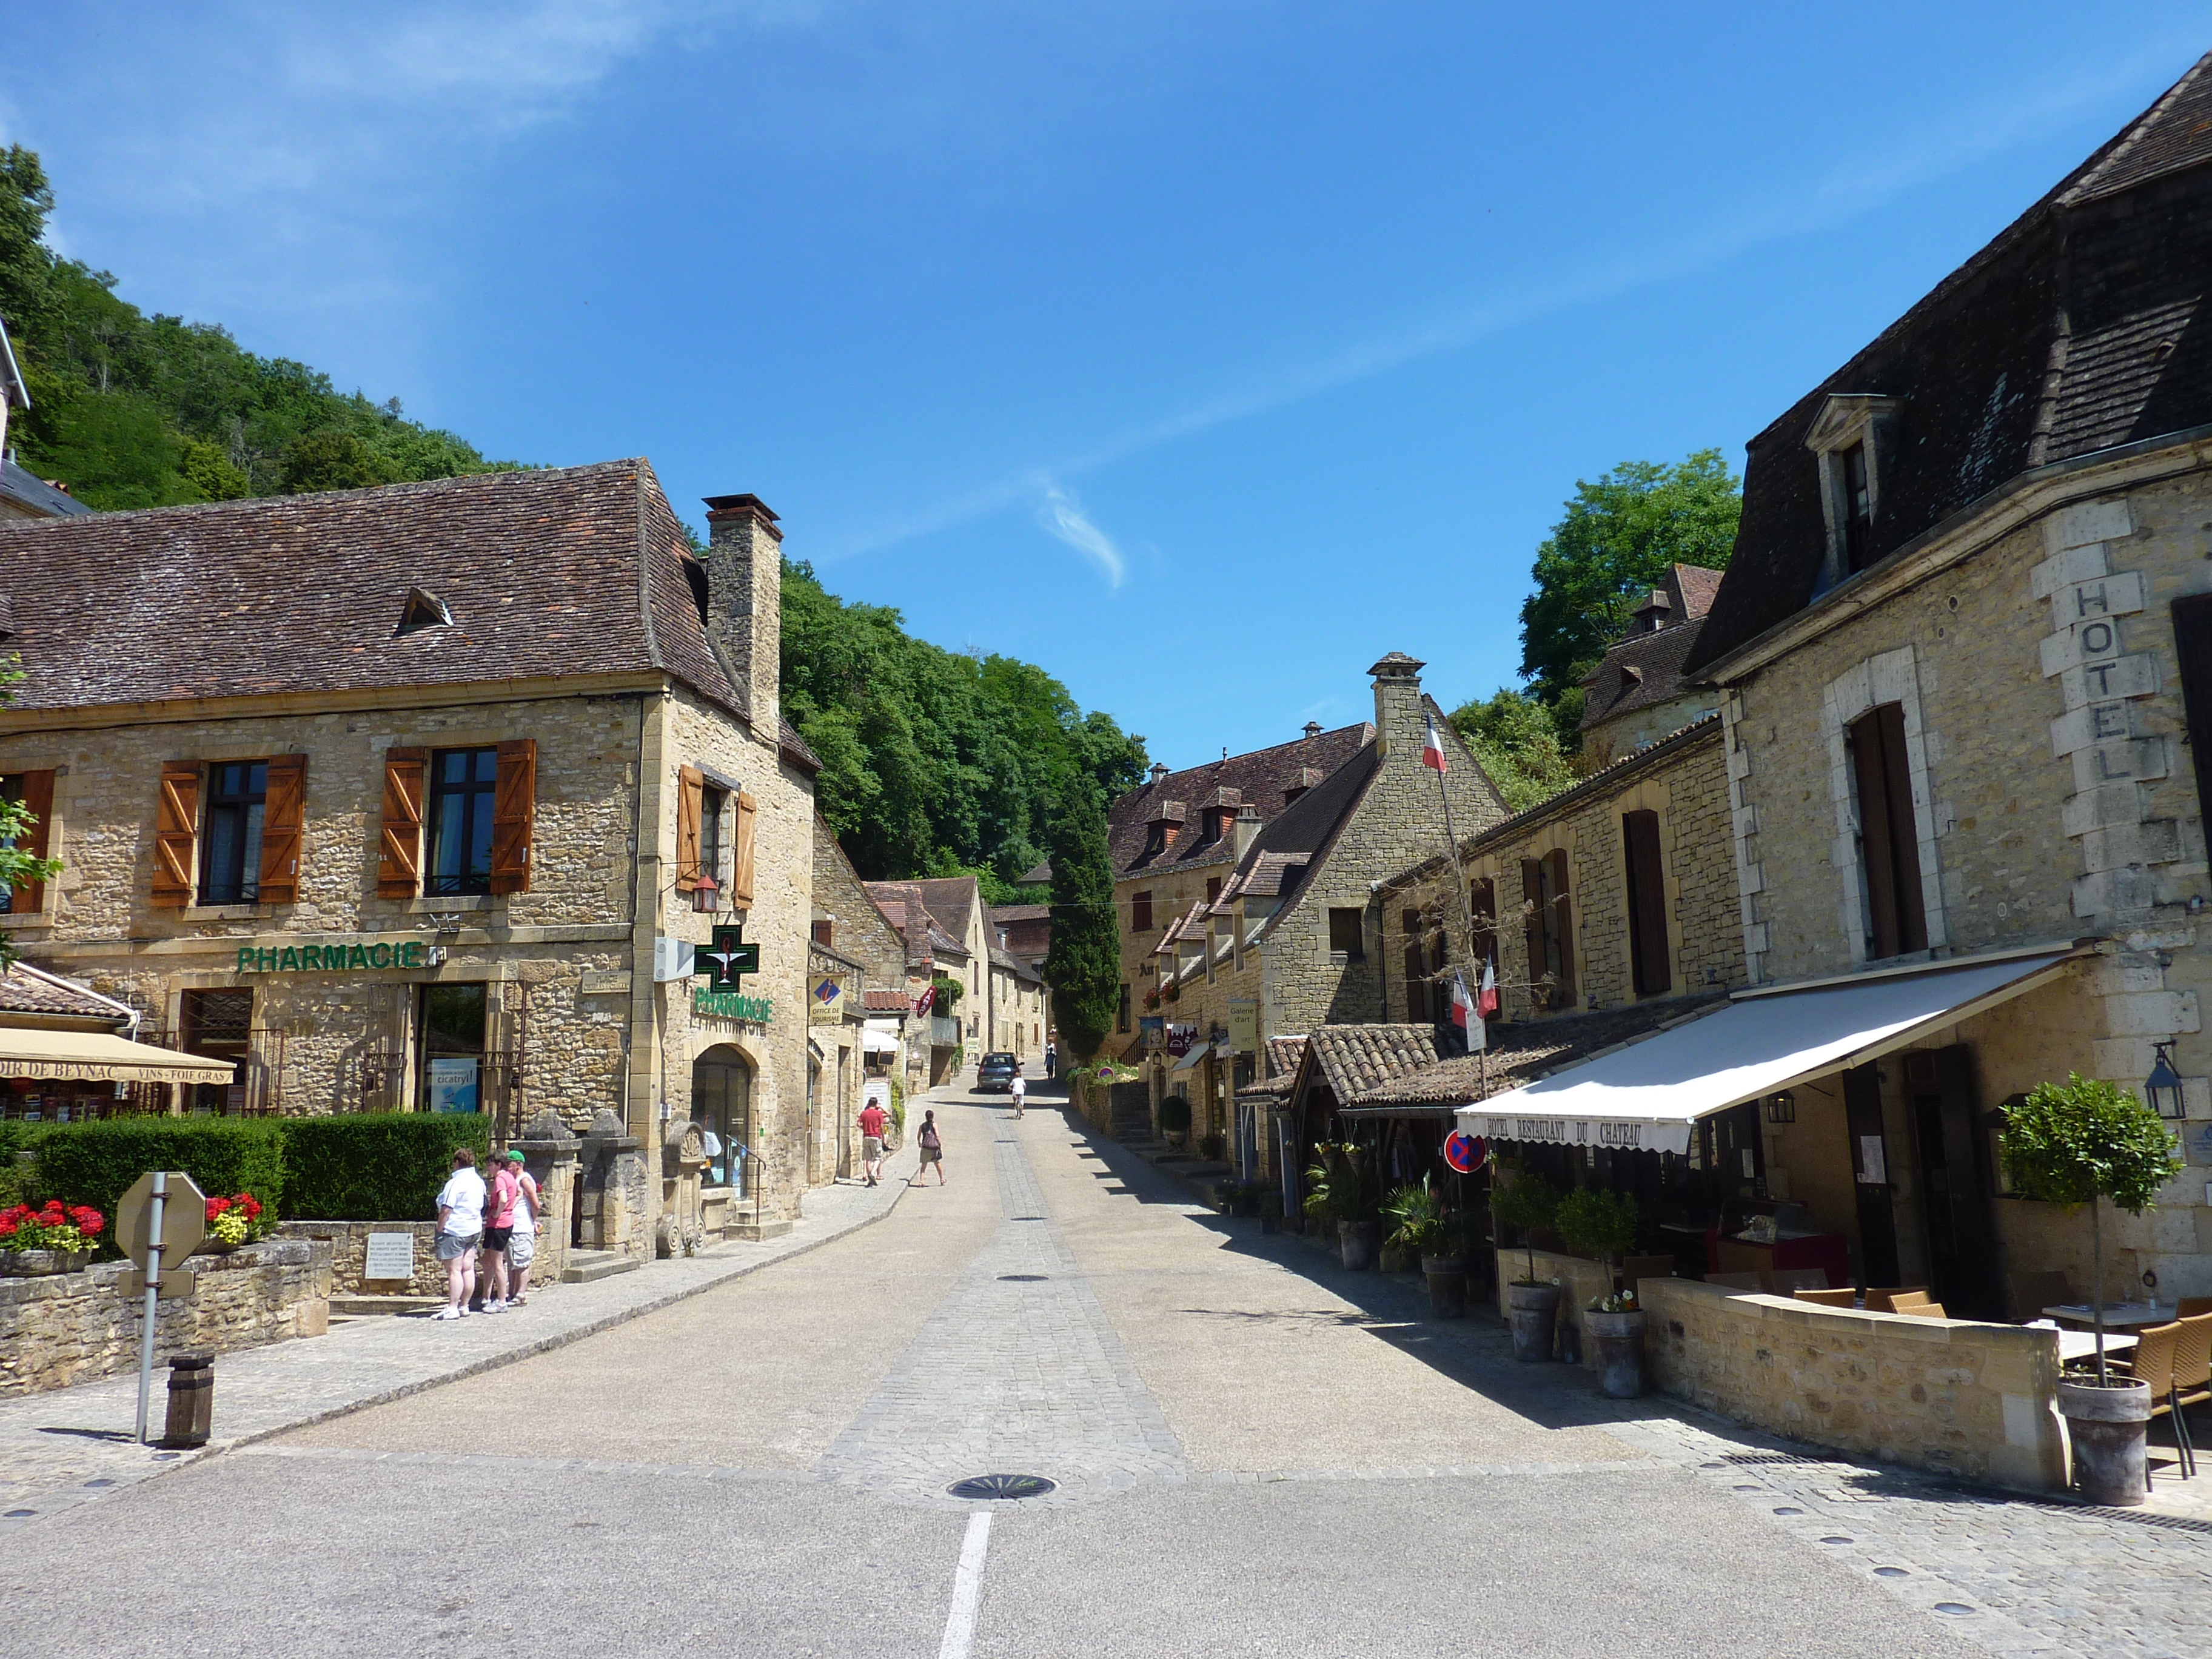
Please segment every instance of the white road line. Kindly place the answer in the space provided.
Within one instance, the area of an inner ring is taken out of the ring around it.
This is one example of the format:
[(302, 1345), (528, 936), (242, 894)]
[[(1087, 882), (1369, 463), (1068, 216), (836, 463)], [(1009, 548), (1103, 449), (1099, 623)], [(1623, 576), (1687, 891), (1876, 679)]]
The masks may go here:
[(951, 1608), (938, 1659), (968, 1659), (974, 1640), (981, 1585), (983, 1564), (988, 1547), (992, 1516), (988, 1510), (971, 1513), (956, 1573)]

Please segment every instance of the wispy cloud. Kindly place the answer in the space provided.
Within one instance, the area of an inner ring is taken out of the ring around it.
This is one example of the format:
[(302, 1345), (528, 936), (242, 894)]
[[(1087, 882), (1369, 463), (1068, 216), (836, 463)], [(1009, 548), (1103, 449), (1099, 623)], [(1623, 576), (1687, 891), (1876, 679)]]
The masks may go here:
[(1758, 246), (1826, 230), (1878, 209), (1903, 192), (1965, 170), (2047, 130), (2051, 123), (2133, 89), (2172, 58), (2172, 43), (2160, 42), (2119, 63), (2082, 72), (2035, 95), (2011, 97), (1958, 115), (1890, 149), (1856, 157), (1801, 193), (1668, 245), (1648, 248), (1479, 303), (1451, 314), (1276, 371), (1109, 436), (1081, 451), (1024, 469), (884, 524), (823, 555), (826, 562), (873, 551), (998, 514), (1031, 496), (1043, 480), (1079, 477), (1125, 459), (1455, 351), (1532, 321), (1714, 268)]
[(1118, 589), (1125, 580), (1127, 562), (1115, 542), (1084, 514), (1079, 501), (1054, 485), (1046, 484), (1038, 514), (1039, 521), (1050, 534), (1085, 555), (1097, 565), (1108, 579), (1109, 588)]

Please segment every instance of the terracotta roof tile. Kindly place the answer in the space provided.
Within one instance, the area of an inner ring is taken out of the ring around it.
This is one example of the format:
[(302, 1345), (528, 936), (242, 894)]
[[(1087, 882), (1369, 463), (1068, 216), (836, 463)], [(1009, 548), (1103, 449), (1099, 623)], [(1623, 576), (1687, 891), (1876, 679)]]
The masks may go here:
[[(1279, 817), (1286, 806), (1285, 792), (1312, 784), (1306, 774), (1332, 775), (1374, 738), (1372, 724), (1364, 722), (1177, 772), (1168, 773), (1114, 801), (1109, 814), (1110, 854), (1117, 876), (1234, 860), (1234, 839), (1226, 834), (1205, 842), (1206, 807), (1253, 806), (1266, 822)], [(1164, 819), (1182, 825), (1162, 853), (1146, 857), (1151, 823)]]
[(1473, 1103), (1518, 1087), (1614, 1046), (1648, 1035), (1668, 1024), (1705, 1014), (1725, 1004), (1725, 993), (1704, 997), (1668, 999), (1601, 1012), (1492, 1025), (1486, 1054), (1455, 1056), (1404, 1072), (1370, 1088), (1352, 1103), (1364, 1107), (1427, 1104), (1454, 1105)]
[(1437, 1057), (1434, 1026), (1426, 1024), (1324, 1025), (1309, 1035), (1308, 1049), (1316, 1068), (1340, 1105), (1361, 1104), (1369, 1092), (1419, 1067), (1434, 1065)]
[(10, 965), (0, 977), (0, 1012), (78, 1018), (122, 1025), (129, 1019), (128, 1011), (79, 983), (18, 962)]

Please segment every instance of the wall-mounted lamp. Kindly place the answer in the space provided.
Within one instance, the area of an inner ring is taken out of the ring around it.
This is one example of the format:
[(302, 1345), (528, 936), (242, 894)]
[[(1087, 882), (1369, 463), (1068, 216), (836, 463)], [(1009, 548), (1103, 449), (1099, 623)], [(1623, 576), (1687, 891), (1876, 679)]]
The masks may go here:
[(695, 912), (710, 914), (718, 912), (720, 907), (720, 894), (719, 885), (712, 876), (702, 874), (691, 893), (692, 905)]
[(2183, 1081), (2171, 1061), (2172, 1039), (2154, 1044), (2155, 1060), (2145, 1084), (2146, 1097), (2160, 1118), (2179, 1121), (2185, 1116)]
[(1766, 1115), (1769, 1124), (1793, 1124), (1796, 1120), (1796, 1103), (1792, 1093), (1785, 1090), (1768, 1097), (1766, 1103)]

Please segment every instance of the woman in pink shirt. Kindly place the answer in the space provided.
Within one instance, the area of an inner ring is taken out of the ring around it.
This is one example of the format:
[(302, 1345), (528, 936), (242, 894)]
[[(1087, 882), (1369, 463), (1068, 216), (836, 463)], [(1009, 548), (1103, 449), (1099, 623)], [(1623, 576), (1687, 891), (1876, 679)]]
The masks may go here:
[(483, 1243), (489, 1279), (484, 1310), (485, 1313), (503, 1313), (507, 1308), (508, 1272), (507, 1249), (514, 1223), (514, 1210), (521, 1189), (508, 1159), (495, 1157), (493, 1177), (485, 1203), (485, 1224)]

